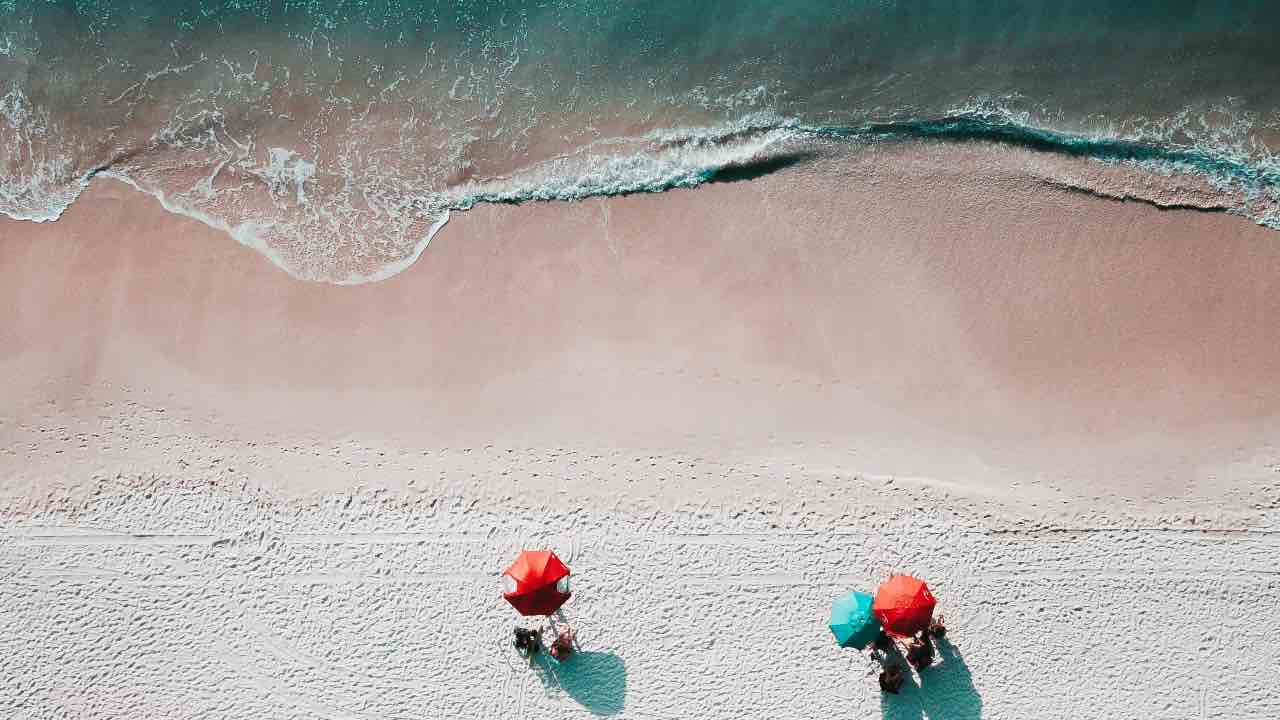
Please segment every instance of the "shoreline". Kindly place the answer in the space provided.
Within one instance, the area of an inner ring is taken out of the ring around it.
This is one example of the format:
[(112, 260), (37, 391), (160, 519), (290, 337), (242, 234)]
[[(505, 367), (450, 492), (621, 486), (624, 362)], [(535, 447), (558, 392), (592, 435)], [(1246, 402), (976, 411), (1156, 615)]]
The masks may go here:
[[(952, 148), (930, 153), (884, 151), (695, 190), (566, 204), (488, 207), (457, 214), (414, 267), (381, 283), (343, 287), (295, 281), (252, 250), (117, 186), (97, 186), (54, 225), (0, 224), (0, 568), (0, 637), (13, 638), (8, 671), (19, 694), (0, 698), (0, 715), (46, 710), (79, 717), (642, 717), (861, 717), (1011, 720), (1029, 717), (1273, 717), (1268, 674), (1278, 659), (1274, 623), (1254, 610), (1280, 601), (1273, 560), (1280, 519), (1280, 387), (1280, 241), (1242, 219), (1066, 194), (1034, 179), (1076, 172), (1021, 153)], [(868, 590), (893, 571), (927, 579), (949, 626), (939, 665), (912, 676), (900, 696), (881, 695), (870, 659), (835, 645), (826, 624), (831, 601), (851, 589)], [(555, 549), (575, 574), (565, 615), (579, 634), (577, 661), (532, 669), (509, 644), (516, 616), (500, 595), (499, 573), (520, 549)], [(709, 681), (689, 682), (689, 668), (715, 668)]]
[[(79, 446), (46, 430), (108, 422), (124, 430), (107, 445), (129, 446), (131, 425), (148, 426), (140, 406), (186, 418), (192, 436), (232, 444), (267, 435), (324, 450), (346, 437), (376, 438), (389, 452), (487, 446), (618, 450), (741, 461), (773, 456), (842, 476), (929, 478), (973, 493), (1082, 507), (1122, 499), (1136, 504), (1250, 507), (1275, 503), (1280, 407), (1280, 329), (1280, 245), (1273, 232), (1238, 218), (1109, 201), (1055, 190), (1031, 179), (1101, 171), (1000, 147), (878, 148), (788, 169), (745, 183), (572, 203), (479, 207), (456, 216), (414, 267), (381, 283), (346, 287), (298, 282), (220, 234), (123, 190), (97, 185), (56, 224), (3, 223), (0, 262), (16, 279), (3, 290), (3, 398), (16, 412), (3, 435), (33, 445), (35, 463), (10, 455), (0, 467), (10, 478), (69, 473), (60, 455)], [(119, 462), (181, 472), (172, 459), (152, 450), (118, 454)], [(253, 484), (303, 495), (311, 481), (262, 477)], [(326, 467), (320, 490), (344, 487), (344, 467)], [(689, 479), (675, 491), (682, 496), (707, 491)]]

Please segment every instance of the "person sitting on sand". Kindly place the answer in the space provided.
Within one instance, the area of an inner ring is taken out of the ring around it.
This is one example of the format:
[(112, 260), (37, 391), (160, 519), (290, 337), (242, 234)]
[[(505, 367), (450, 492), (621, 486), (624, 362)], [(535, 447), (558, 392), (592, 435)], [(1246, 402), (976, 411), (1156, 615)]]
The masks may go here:
[(553, 658), (559, 661), (565, 659), (574, 651), (576, 644), (576, 636), (575, 631), (571, 628), (565, 626), (559, 633), (550, 648), (550, 652)]
[(907, 657), (908, 662), (918, 670), (922, 670), (928, 667), (933, 663), (934, 655), (934, 650), (932, 642), (927, 633), (921, 632), (918, 637), (913, 640), (908, 648)]
[(541, 647), (541, 637), (540, 632), (535, 630), (517, 627), (514, 632), (515, 637), (514, 644), (517, 650), (523, 655), (527, 657), (531, 657), (537, 654)]
[(887, 653), (893, 648), (894, 644), (892, 638), (886, 633), (881, 631), (874, 640), (874, 649), (882, 653)]
[(882, 691), (891, 694), (898, 694), (905, 680), (905, 674), (901, 665), (894, 663), (887, 666), (879, 675), (879, 684)]

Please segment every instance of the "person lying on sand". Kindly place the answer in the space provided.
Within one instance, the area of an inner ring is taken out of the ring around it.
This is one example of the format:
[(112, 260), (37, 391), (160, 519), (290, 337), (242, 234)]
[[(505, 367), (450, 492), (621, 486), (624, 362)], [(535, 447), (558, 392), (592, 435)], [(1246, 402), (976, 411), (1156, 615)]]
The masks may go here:
[(882, 692), (893, 694), (898, 694), (905, 680), (905, 674), (901, 665), (895, 663), (887, 666), (879, 675), (879, 684)]
[(540, 652), (541, 646), (541, 631), (518, 627), (514, 631), (515, 638), (514, 645), (521, 654), (527, 657), (532, 657)]

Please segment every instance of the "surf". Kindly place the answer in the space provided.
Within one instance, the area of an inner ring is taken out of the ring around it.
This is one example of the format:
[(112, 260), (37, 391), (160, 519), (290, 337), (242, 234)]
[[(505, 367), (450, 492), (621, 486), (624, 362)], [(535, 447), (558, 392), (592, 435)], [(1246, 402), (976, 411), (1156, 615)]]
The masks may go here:
[[(167, 211), (189, 217), (226, 233), (298, 279), (343, 285), (382, 281), (410, 267), (449, 221), (450, 214), (489, 204), (564, 202), (691, 189), (710, 183), (748, 181), (810, 162), (833, 144), (853, 148), (894, 143), (978, 143), (1135, 168), (1154, 175), (1199, 177), (1222, 195), (1203, 207), (1239, 215), (1280, 230), (1280, 166), (1275, 155), (1206, 144), (1185, 145), (1149, 138), (1073, 133), (1026, 123), (1004, 111), (963, 109), (936, 117), (882, 120), (850, 125), (817, 125), (768, 113), (752, 113), (725, 125), (655, 130), (638, 137), (606, 137), (500, 176), (471, 178), (457, 184), (415, 189), (403, 180), (414, 168), (389, 166), (382, 176), (357, 176), (329, 166), (301, 150), (272, 147), (234, 157), (190, 155), (160, 139), (73, 177), (65, 177), (69, 162), (27, 150), (0, 184), (0, 212), (16, 220), (53, 221), (97, 178), (111, 178), (155, 198)], [(1160, 207), (1194, 207), (1197, 202), (1144, 198), (1141, 193), (1075, 186), (1104, 198), (1149, 200)], [(9, 99), (5, 117), (11, 128), (31, 121), (48, 122), (24, 104)], [(251, 184), (232, 184), (224, 191), (214, 182), (233, 165)], [(32, 129), (12, 135), (31, 146)]]

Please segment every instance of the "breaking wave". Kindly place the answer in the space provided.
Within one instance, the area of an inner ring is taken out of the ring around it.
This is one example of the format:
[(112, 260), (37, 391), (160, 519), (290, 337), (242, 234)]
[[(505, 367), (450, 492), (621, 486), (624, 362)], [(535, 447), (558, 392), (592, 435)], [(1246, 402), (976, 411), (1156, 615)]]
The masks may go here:
[[(59, 127), (14, 89), (0, 100), (0, 139), (4, 141), (0, 181), (0, 211), (13, 218), (40, 222), (56, 219), (96, 176), (115, 179), (157, 199), (169, 211), (194, 218), (257, 250), (296, 278), (342, 284), (372, 282), (390, 277), (410, 266), (453, 213), (483, 204), (569, 201), (688, 188), (722, 180), (750, 178), (804, 159), (820, 143), (863, 144), (905, 142), (992, 143), (1111, 164), (1127, 165), (1157, 174), (1195, 176), (1220, 194), (1208, 207), (1245, 216), (1280, 230), (1280, 161), (1265, 148), (1173, 142), (1168, 140), (1064, 132), (1036, 126), (999, 108), (973, 107), (933, 119), (907, 119), (825, 127), (759, 113), (721, 127), (655, 131), (639, 137), (599, 140), (506, 174), (443, 183), (432, 169), (378, 161), (378, 153), (355, 153), (356, 130), (327, 152), (260, 146), (206, 116), (167, 127), (142, 146), (77, 173), (74, 158), (85, 149), (59, 144)], [(1196, 203), (1158, 202), (1162, 207), (1192, 206)], [(1099, 196), (1117, 197), (1103, 188)]]
[(1278, 47), (1264, 31), (1273, 15), (1266, 3), (1202, 3), (1191, 12), (1170, 12), (1166, 1), (1100, 4), (1094, 0), (968, 1), (920, 13), (913, 3), (864, 3), (835, 12), (826, 0), (793, 0), (782, 13), (773, 0), (740, 0), (708, 13), (702, 2), (612, 0), (423, 0), (414, 2), (114, 0), (70, 2), (0, 0), (0, 214), (40, 223), (57, 219), (93, 181), (117, 180), (252, 247), (298, 279), (355, 284), (389, 277), (412, 263), (452, 214), (486, 203), (568, 201), (748, 180), (842, 148), (899, 143), (983, 143), (1072, 158), (1071, 169), (1042, 179), (1105, 197), (1142, 197), (1161, 207), (1214, 208), (1280, 228), (1280, 165), (1270, 147), (1280, 140), (1280, 91), (1260, 78), (1280, 63)]

